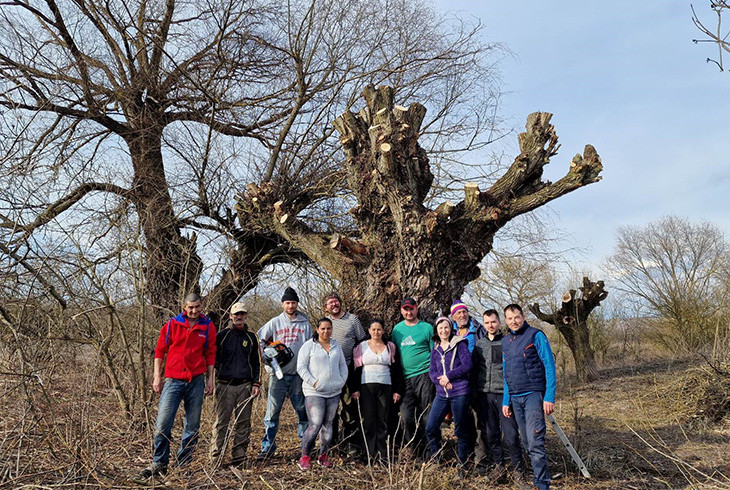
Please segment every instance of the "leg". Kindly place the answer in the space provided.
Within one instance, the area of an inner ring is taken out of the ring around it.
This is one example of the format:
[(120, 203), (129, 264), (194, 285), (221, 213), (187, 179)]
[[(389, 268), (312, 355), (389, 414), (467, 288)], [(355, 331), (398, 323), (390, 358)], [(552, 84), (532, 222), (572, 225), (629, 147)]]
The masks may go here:
[(325, 398), (316, 396), (310, 396), (305, 398), (305, 408), (308, 419), (308, 426), (303, 435), (301, 442), (301, 452), (302, 456), (309, 456), (314, 446), (316, 437), (320, 430), (323, 424), (325, 416)]
[(429, 417), (429, 412), (433, 401), (435, 397), (435, 386), (431, 381), (428, 373), (424, 373), (416, 377), (419, 411), (417, 421), (417, 441), (420, 446), (423, 447), (426, 441), (424, 428)]
[(392, 403), (392, 390), (391, 385), (382, 385), (380, 384), (376, 386), (375, 398), (376, 396), (376, 410), (375, 421), (376, 425), (375, 448), (375, 457), (385, 461), (388, 457), (388, 447), (387, 443), (388, 427), (388, 417)]
[(470, 450), (471, 437), (474, 432), (473, 425), (473, 417), (469, 402), (469, 395), (464, 395), (455, 397), (450, 399), (451, 410), (454, 418), (454, 431), (457, 438), (457, 452), (460, 463), (464, 464), (467, 462)]
[(266, 413), (264, 419), (264, 424), (265, 432), (261, 442), (261, 454), (273, 454), (276, 449), (276, 445), (275, 440), (278, 429), (279, 417), (281, 409), (287, 393), (286, 376), (281, 381), (273, 375), (269, 377), (269, 386)]
[(189, 382), (184, 396), (185, 420), (181, 440), (181, 445), (177, 455), (178, 466), (183, 466), (187, 464), (191, 461), (193, 452), (198, 441), (199, 437), (200, 422), (204, 396), (206, 374), (196, 376)]
[(320, 448), (319, 452), (320, 456), (327, 453), (328, 450), (332, 443), (333, 437), (333, 422), (339, 406), (339, 396), (336, 396), (324, 399), (324, 416), (322, 426), (320, 432)]
[(477, 392), (473, 396), (472, 407), (474, 418), (474, 423), (476, 430), (474, 441), (474, 450), (475, 466), (483, 468), (487, 466), (488, 458), (488, 444), (487, 425), (485, 401), (485, 394)]
[(550, 481), (547, 453), (545, 447), (545, 439), (546, 427), (542, 404), (542, 393), (534, 392), (530, 394), (514, 398), (513, 406), (523, 442), (528, 451), (534, 472), (533, 482), (539, 489), (549, 489)]
[(409, 378), (405, 380), (405, 388), (400, 408), (400, 414), (403, 425), (403, 431), (404, 439), (403, 444), (404, 446), (408, 444), (415, 438), (416, 432), (416, 413), (418, 401), (416, 386), (413, 378)]
[(248, 382), (236, 387), (236, 404), (234, 412), (234, 429), (235, 433), (232, 454), (232, 460), (234, 464), (242, 462), (245, 459), (250, 440), (251, 426), (251, 415), (253, 403), (251, 396), (252, 383)]
[(502, 394), (496, 394), (497, 401), (496, 405), (498, 406), (499, 410), (500, 423), (505, 442), (512, 466), (514, 470), (523, 471), (525, 464), (523, 458), (523, 446), (521, 445), (519, 431), (517, 422), (514, 416), (508, 418), (504, 416), (501, 410), (502, 398)]
[[(335, 432), (334, 440), (346, 442), (350, 451), (361, 452), (363, 449), (363, 441), (361, 437), (360, 420), (357, 403), (353, 400), (348, 384), (345, 385), (340, 396), (341, 406), (338, 419), (339, 418), (342, 424), (339, 440), (336, 433), (338, 429), (337, 424), (333, 422), (333, 429)], [(352, 376), (352, 371), (348, 374)]]
[(169, 463), (170, 443), (172, 426), (180, 403), (183, 397), (184, 390), (187, 382), (173, 379), (167, 379), (164, 384), (159, 403), (157, 417), (154, 434), (154, 451), (152, 468), (166, 468)]
[(366, 383), (361, 386), (360, 397), (358, 401), (362, 416), (362, 424), (368, 459), (374, 459), (377, 450), (378, 426), (378, 402), (377, 395), (375, 391), (377, 385), (373, 383)]
[(436, 458), (441, 448), (441, 425), (450, 407), (449, 399), (437, 396), (433, 402), (426, 425), (425, 433), (427, 437), (429, 457)]
[(297, 434), (300, 440), (302, 439), (308, 425), (308, 416), (305, 407), (305, 398), (302, 389), (302, 380), (298, 375), (294, 374), (295, 375), (284, 375), (288, 382), (288, 391), (289, 397), (298, 419)]
[(214, 424), (210, 456), (215, 466), (220, 464), (222, 458), (225, 453), (227, 444), (229, 423), (235, 404), (235, 398), (232, 387), (224, 383), (217, 383), (215, 394), (215, 408), (216, 418)]
[[(504, 454), (502, 446), (502, 442), (501, 419), (505, 418), (501, 411), (502, 399), (502, 394), (489, 393), (483, 395), (487, 436), (488, 443), (490, 452), (494, 463), (498, 465), (504, 465)], [(514, 421), (514, 417), (508, 419)]]

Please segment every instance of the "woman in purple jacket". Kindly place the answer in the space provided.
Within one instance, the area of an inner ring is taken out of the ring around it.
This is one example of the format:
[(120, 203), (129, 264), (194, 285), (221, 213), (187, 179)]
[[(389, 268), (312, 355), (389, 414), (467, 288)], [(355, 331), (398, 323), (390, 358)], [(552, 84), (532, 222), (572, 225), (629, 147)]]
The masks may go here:
[(441, 434), (440, 427), (450, 409), (453, 416), (455, 433), (458, 439), (457, 450), (460, 465), (464, 465), (467, 460), (469, 449), (468, 419), (471, 415), (469, 409), (469, 374), (471, 367), (471, 355), (465, 338), (453, 335), (451, 321), (446, 317), (441, 316), (436, 320), (434, 328), (434, 349), (431, 354), (429, 374), (431, 380), (436, 386), (436, 396), (433, 402), (426, 426), (429, 453), (432, 458), (436, 459), (441, 447)]

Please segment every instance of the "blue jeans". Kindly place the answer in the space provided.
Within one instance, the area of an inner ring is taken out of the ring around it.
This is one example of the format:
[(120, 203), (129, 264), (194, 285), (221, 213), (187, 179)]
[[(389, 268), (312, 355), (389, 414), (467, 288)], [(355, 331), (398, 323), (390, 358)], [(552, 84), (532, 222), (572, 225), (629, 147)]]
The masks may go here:
[(333, 423), (339, 404), (339, 395), (327, 398), (316, 396), (309, 396), (305, 397), (305, 406), (308, 419), (308, 425), (301, 442), (301, 451), (303, 456), (309, 456), (315, 444), (315, 439), (318, 433), (320, 434), (320, 447), (319, 454), (326, 454), (332, 442), (333, 436)]
[(436, 456), (441, 447), (441, 424), (444, 420), (450, 407), (453, 416), (454, 424), (454, 431), (457, 438), (457, 452), (460, 463), (466, 463), (469, 453), (470, 438), (468, 417), (472, 417), (469, 405), (469, 396), (465, 395), (446, 398), (437, 395), (433, 401), (426, 426), (426, 433), (430, 458)]
[(528, 451), (534, 473), (533, 484), (542, 490), (549, 489), (550, 485), (550, 475), (548, 467), (548, 459), (545, 447), (545, 439), (546, 427), (543, 408), (543, 395), (539, 392), (533, 392), (522, 396), (512, 396), (511, 400), (513, 413), (518, 425), (523, 445)]
[(160, 398), (154, 436), (154, 443), (153, 468), (166, 467), (169, 463), (171, 432), (177, 411), (181, 402), (184, 404), (185, 416), (180, 448), (177, 453), (177, 462), (180, 467), (188, 463), (192, 458), (192, 453), (198, 440), (205, 385), (205, 374), (193, 377), (190, 382), (176, 379), (167, 379), (164, 384)]
[(279, 419), (280, 412), (288, 392), (288, 394), (298, 419), (297, 435), (301, 440), (308, 425), (307, 413), (305, 409), (304, 396), (302, 390), (302, 379), (296, 374), (284, 374), (284, 377), (280, 380), (274, 375), (270, 376), (269, 381), (269, 387), (266, 413), (264, 419), (265, 433), (261, 443), (261, 453), (273, 454), (276, 450), (275, 438), (278, 431)]

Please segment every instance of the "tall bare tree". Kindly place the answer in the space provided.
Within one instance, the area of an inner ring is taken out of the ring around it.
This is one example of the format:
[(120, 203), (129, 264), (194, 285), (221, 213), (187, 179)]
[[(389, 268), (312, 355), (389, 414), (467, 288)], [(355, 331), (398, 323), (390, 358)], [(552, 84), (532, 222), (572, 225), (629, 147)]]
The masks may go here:
[(666, 320), (670, 325), (670, 334), (666, 339), (672, 349), (696, 350), (711, 341), (717, 314), (722, 310), (728, 299), (726, 283), (730, 266), (727, 241), (722, 231), (715, 225), (705, 222), (695, 223), (677, 216), (670, 216), (641, 227), (623, 227), (619, 229), (614, 253), (607, 261), (606, 268), (616, 280), (618, 288), (637, 300), (636, 310)]
[(461, 294), (465, 285), (479, 275), (479, 263), (491, 249), (494, 235), (509, 221), (575, 189), (600, 180), (601, 162), (594, 148), (587, 144), (583, 155), (575, 155), (566, 176), (554, 183), (542, 181), (543, 168), (558, 149), (557, 136), (547, 113), (533, 113), (527, 119), (526, 132), (519, 135), (521, 152), (509, 169), (483, 193), (475, 183), (466, 183), (464, 200), (456, 204), (444, 202), (431, 210), (424, 204), (434, 180), (427, 153), (419, 144), (426, 108), (417, 102), (407, 107), (395, 105), (393, 88), (368, 86), (364, 91), (366, 106), (357, 113), (348, 111), (335, 121), (345, 155), (349, 190), (357, 200), (349, 212), (351, 223), (348, 231), (322, 231), (306, 222), (306, 208), (265, 188), (252, 188), (240, 198), (238, 208), (240, 219), (274, 231), (338, 279), (353, 302), (353, 307), (364, 315), (381, 314), (393, 322), (398, 318), (398, 300), (407, 294), (417, 298), (426, 317), (445, 310), (454, 298)]
[(302, 255), (273, 232), (238, 224), (230, 208), (235, 187), (247, 182), (275, 188), (300, 207), (318, 203), (318, 214), (330, 215), (335, 208), (319, 198), (335, 195), (344, 178), (329, 121), (353, 103), (364, 84), (388, 82), (406, 98), (417, 96), (429, 100), (435, 114), (420, 128), (431, 149), (456, 149), (448, 142), (461, 140), (474, 147), (489, 138), (496, 96), (491, 46), (478, 42), (479, 27), (437, 17), (423, 4), (398, 0), (357, 1), (195, 0), (184, 2), (110, 1), (8, 0), (0, 11), (0, 101), (7, 138), (3, 150), (11, 191), (4, 196), (0, 222), (9, 251), (22, 249), (30, 235), (55, 222), (70, 227), (75, 219), (69, 214), (78, 211), (126, 212), (132, 205), (145, 240), (145, 274), (150, 301), (161, 308), (176, 309), (181, 293), (197, 286), (202, 264), (198, 239), (202, 233), (227, 237), (231, 258), (213, 297), (223, 305), (257, 283), (258, 273), (268, 266)]

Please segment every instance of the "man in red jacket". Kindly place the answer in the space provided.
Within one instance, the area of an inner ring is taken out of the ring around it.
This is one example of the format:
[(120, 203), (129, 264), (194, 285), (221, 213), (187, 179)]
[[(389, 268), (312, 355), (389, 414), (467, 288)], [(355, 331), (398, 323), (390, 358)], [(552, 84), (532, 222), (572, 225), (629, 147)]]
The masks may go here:
[[(166, 474), (169, 462), (171, 431), (175, 416), (182, 401), (185, 409), (185, 419), (180, 448), (177, 453), (177, 465), (182, 466), (190, 462), (194, 448), (198, 440), (201, 413), (204, 395), (211, 395), (214, 390), (214, 368), (216, 352), (216, 331), (214, 325), (202, 312), (202, 301), (198, 294), (192, 293), (185, 297), (184, 310), (181, 314), (169, 320), (161, 329), (155, 351), (153, 389), (157, 393), (161, 393), (154, 436), (154, 453), (152, 466), (140, 472), (140, 479), (147, 479)], [(166, 355), (165, 379), (163, 388), (162, 365)]]

